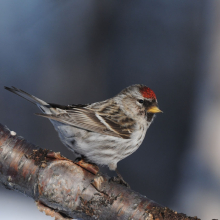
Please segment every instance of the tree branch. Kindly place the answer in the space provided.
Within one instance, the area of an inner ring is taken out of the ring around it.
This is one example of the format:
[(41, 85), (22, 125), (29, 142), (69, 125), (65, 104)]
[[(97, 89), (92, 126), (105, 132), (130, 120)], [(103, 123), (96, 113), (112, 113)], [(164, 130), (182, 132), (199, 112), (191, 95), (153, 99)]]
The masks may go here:
[(40, 211), (44, 211), (48, 215), (55, 217), (55, 219), (72, 219), (70, 218), (91, 219), (119, 219), (143, 219), (147, 220), (160, 219), (199, 219), (195, 217), (191, 218), (183, 214), (179, 214), (169, 209), (162, 206), (142, 195), (128, 188), (113, 181), (106, 175), (100, 173), (97, 166), (86, 163), (82, 161), (75, 163), (68, 159), (63, 157), (58, 153), (36, 147), (6, 127), (0, 124), (0, 185), (12, 190), (16, 190), (34, 199)]

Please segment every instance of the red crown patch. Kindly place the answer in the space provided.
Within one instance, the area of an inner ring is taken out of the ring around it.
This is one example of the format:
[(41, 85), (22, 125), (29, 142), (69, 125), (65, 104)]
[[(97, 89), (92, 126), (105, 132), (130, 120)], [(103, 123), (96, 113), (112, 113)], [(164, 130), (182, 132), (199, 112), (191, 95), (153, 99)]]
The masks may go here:
[(145, 98), (152, 99), (156, 99), (156, 96), (154, 92), (148, 87), (144, 87), (140, 89), (140, 91), (143, 97)]

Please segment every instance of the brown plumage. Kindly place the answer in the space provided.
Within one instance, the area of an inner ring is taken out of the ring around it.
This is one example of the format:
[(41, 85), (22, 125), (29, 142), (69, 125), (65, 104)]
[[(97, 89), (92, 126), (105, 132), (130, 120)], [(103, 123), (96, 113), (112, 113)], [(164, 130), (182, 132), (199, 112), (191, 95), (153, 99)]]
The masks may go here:
[(141, 84), (137, 84), (132, 86), (127, 87), (114, 97), (101, 102), (85, 105), (68, 105), (66, 106), (55, 104), (45, 102), (25, 92), (14, 87), (4, 87), (8, 90), (24, 98), (37, 105), (43, 113), (37, 114), (37, 115), (48, 118), (52, 123), (57, 131), (62, 142), (67, 147), (72, 151), (85, 157), (91, 162), (102, 165), (108, 165), (111, 170), (116, 170), (118, 162), (136, 151), (141, 144), (145, 136), (146, 132), (153, 120), (155, 113), (161, 112), (158, 107), (156, 96), (154, 92), (149, 88)]

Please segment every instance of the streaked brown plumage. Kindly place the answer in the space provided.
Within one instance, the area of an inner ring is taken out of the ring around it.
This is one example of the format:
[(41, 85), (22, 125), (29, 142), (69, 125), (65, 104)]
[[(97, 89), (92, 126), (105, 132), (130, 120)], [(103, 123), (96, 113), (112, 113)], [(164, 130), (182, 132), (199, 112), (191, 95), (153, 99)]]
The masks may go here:
[(116, 170), (118, 162), (136, 151), (141, 144), (145, 136), (147, 130), (153, 120), (155, 113), (161, 112), (158, 107), (156, 96), (150, 88), (140, 84), (136, 84), (128, 87), (123, 90), (116, 96), (107, 100), (87, 105), (72, 105), (64, 106), (45, 102), (25, 92), (14, 87), (4, 87), (8, 90), (30, 101), (38, 106), (43, 113), (37, 114), (37, 115), (48, 118), (52, 123), (57, 131), (62, 142), (67, 147), (72, 151), (85, 157), (90, 161), (96, 164), (109, 166), (110, 170)]

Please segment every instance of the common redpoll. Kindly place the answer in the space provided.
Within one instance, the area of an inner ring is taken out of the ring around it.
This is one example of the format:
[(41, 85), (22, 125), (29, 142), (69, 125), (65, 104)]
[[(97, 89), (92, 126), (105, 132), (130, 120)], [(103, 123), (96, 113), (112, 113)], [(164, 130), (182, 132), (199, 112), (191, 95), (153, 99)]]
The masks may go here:
[(49, 103), (46, 102), (21, 90), (14, 87), (11, 88), (7, 87), (4, 88), (20, 96), (37, 105), (43, 113), (38, 115), (48, 118), (52, 123), (57, 131), (62, 142), (65, 146), (76, 154), (81, 155), (91, 162), (100, 165), (107, 165), (110, 170), (116, 170), (118, 162), (130, 155), (138, 149), (144, 138), (147, 130), (154, 118), (155, 114), (161, 112), (158, 105), (155, 93), (149, 88), (141, 84), (137, 84), (128, 87), (123, 90), (116, 96), (107, 100), (86, 105), (67, 105), (67, 106)]

